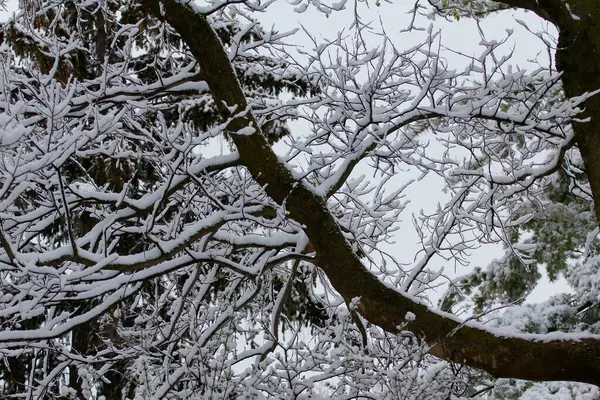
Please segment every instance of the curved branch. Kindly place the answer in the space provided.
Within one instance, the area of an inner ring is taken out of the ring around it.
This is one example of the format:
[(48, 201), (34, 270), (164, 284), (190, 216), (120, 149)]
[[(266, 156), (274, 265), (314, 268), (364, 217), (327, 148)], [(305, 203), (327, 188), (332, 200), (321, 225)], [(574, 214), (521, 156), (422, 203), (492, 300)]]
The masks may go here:
[[(238, 149), (241, 160), (259, 184), (263, 185), (268, 195), (275, 201), (286, 206), (290, 216), (303, 225), (316, 253), (316, 263), (326, 274), (334, 288), (348, 301), (360, 298), (358, 310), (366, 320), (392, 333), (399, 333), (401, 325), (433, 344), (431, 353), (445, 359), (483, 369), (496, 376), (533, 380), (570, 380), (600, 384), (600, 337), (572, 337), (529, 335), (509, 337), (498, 332), (487, 331), (475, 324), (462, 325), (453, 315), (432, 311), (426, 306), (379, 281), (360, 261), (349, 246), (335, 220), (328, 210), (325, 198), (314, 193), (311, 188), (295, 180), (290, 172), (279, 160), (270, 147), (251, 114), (247, 112), (234, 116), (229, 125), (232, 140)], [(158, 18), (165, 20), (177, 30), (196, 58), (224, 119), (232, 117), (229, 109), (247, 110), (247, 103), (235, 74), (220, 41), (205, 17), (199, 15), (190, 7), (174, 0), (144, 0), (145, 7)], [(236, 134), (248, 132), (248, 127), (254, 128), (254, 134)], [(416, 317), (406, 321), (407, 313), (412, 313)]]

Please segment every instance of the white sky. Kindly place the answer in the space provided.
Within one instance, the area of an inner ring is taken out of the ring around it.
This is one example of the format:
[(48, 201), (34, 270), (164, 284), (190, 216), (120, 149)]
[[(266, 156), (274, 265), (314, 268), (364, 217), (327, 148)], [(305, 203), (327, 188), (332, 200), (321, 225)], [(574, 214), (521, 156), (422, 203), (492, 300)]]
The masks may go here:
[[(503, 49), (514, 52), (510, 63), (528, 69), (536, 69), (535, 62), (547, 67), (551, 62), (548, 47), (533, 33), (540, 33), (547, 42), (552, 43), (558, 36), (555, 28), (532, 13), (521, 10), (508, 10), (488, 17), (481, 21), (481, 27), (487, 39), (499, 41), (507, 37), (507, 29), (514, 32)], [(354, 16), (353, 3), (349, 1), (346, 10), (335, 12), (327, 16), (311, 7), (302, 14), (295, 13), (292, 6), (283, 1), (279, 1), (257, 17), (266, 28), (274, 27), (278, 31), (289, 31), (301, 25), (317, 38), (334, 39), (338, 31), (347, 27)], [(433, 211), (438, 203), (444, 203), (440, 180), (426, 179), (406, 192), (411, 203), (402, 214), (402, 228), (396, 239), (396, 245), (384, 245), (385, 249), (391, 253), (402, 262), (412, 262), (420, 246), (412, 222), (412, 214), (422, 210)], [(413, 6), (413, 1), (395, 1), (391, 3), (381, 2), (380, 8), (374, 5), (375, 1), (369, 1), (370, 7), (363, 3), (359, 4), (359, 14), (363, 22), (373, 21), (376, 28), (382, 26), (393, 39), (396, 46), (400, 48), (407, 48), (421, 41), (427, 35), (426, 31), (399, 34), (410, 22), (410, 16), (406, 14)], [(448, 22), (438, 17), (433, 22), (421, 17), (418, 25), (426, 28), (430, 22), (434, 24), (434, 29), (441, 31), (442, 43), (447, 47), (470, 56), (477, 56), (482, 52), (481, 41), (476, 21), (469, 19)], [(432, 270), (444, 266), (444, 272), (452, 277), (466, 273), (476, 266), (484, 267), (495, 258), (500, 256), (502, 252), (499, 246), (485, 246), (472, 254), (470, 267), (455, 270), (453, 265), (447, 265), (439, 258), (430, 264)], [(537, 287), (526, 300), (533, 303), (548, 299), (551, 295), (568, 290), (568, 286), (563, 278), (553, 283), (548, 281), (545, 271), (541, 270), (543, 277)], [(452, 68), (463, 69), (467, 62), (464, 58), (446, 51), (444, 56)], [(293, 42), (306, 46), (308, 51), (314, 46), (301, 30), (294, 37)], [(431, 293), (432, 300), (441, 295), (444, 289), (440, 289), (437, 293)]]

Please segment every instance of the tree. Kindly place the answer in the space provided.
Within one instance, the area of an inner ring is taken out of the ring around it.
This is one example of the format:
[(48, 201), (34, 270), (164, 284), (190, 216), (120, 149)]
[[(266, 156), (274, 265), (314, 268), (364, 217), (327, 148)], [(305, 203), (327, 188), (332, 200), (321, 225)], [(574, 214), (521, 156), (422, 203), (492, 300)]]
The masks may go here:
[[(461, 321), (449, 312), (472, 292), (479, 308), (518, 300), (535, 282), (536, 263), (548, 263), (558, 274), (585, 249), (584, 260), (571, 275), (584, 300), (554, 300), (564, 308), (553, 328), (572, 331), (587, 320), (587, 331), (595, 330), (595, 222), (586, 216), (595, 193), (594, 140), (585, 118), (595, 105), (594, 81), (566, 71), (574, 57), (557, 57), (564, 74), (542, 69), (530, 72), (512, 70), (495, 54), (501, 43), (485, 42), (486, 51), (463, 72), (451, 71), (435, 50), (436, 34), (432, 31), (423, 43), (405, 51), (386, 39), (380, 47), (369, 47), (371, 31), (357, 17), (353, 39), (318, 43), (303, 63), (285, 45), (286, 34), (264, 31), (250, 15), (269, 6), (252, 2), (190, 6), (171, 0), (138, 2), (24, 2), (22, 12), (4, 27), (2, 92), (2, 165), (0, 260), (2, 267), (1, 348), (6, 361), (1, 371), (5, 394), (31, 397), (220, 398), (311, 395), (320, 381), (338, 396), (432, 397), (466, 393), (469, 379), (482, 377), (453, 363), (484, 369), (494, 376), (536, 380), (570, 380), (598, 384), (599, 337), (584, 332), (565, 335), (504, 334), (475, 321)], [(450, 200), (435, 213), (418, 220), (425, 255), (408, 270), (376, 246), (393, 235), (402, 206), (402, 189), (390, 191), (388, 185), (403, 165), (445, 178)], [(459, 261), (482, 240), (506, 243), (506, 258), (453, 282), (440, 311), (431, 308), (418, 296), (441, 275), (427, 268), (432, 255), (446, 252)], [(442, 156), (429, 153), (420, 139), (431, 129), (448, 149)], [(310, 132), (298, 136), (284, 125), (292, 117), (310, 122)], [(549, 235), (552, 222), (571, 234), (563, 243)], [(364, 164), (379, 177), (372, 183), (354, 172)], [(288, 154), (277, 154), (272, 144), (282, 138)], [(551, 217), (553, 208), (572, 217), (557, 221)], [(557, 22), (563, 44), (571, 31)], [(427, 352), (452, 362), (446, 365), (423, 355)], [(470, 1), (451, 10), (459, 14), (473, 5)], [(530, 7), (540, 15), (552, 15), (553, 5), (544, 10)], [(222, 153), (209, 149), (221, 137)], [(522, 233), (533, 232), (535, 250)], [(578, 4), (570, 18), (586, 10)], [(313, 340), (302, 338), (312, 328)]]
[[(107, 77), (101, 61), (108, 58), (112, 64), (127, 65), (126, 74), (136, 76), (138, 85), (146, 85), (143, 96), (153, 103), (143, 117), (155, 123), (175, 123), (183, 118), (199, 128), (206, 129), (215, 123), (216, 114), (209, 95), (191, 97), (190, 93), (198, 94), (184, 86), (198, 81), (199, 77), (189, 69), (193, 61), (182, 57), (164, 57), (159, 53), (165, 49), (148, 40), (155, 34), (136, 38), (145, 51), (137, 57), (125, 52), (107, 55), (106, 42), (124, 40), (118, 33), (119, 20), (139, 21), (141, 17), (136, 9), (125, 4), (114, 2), (101, 9), (84, 5), (67, 4), (61, 14), (52, 9), (35, 17), (34, 25), (48, 30), (52, 23), (59, 25), (55, 33), (58, 40), (68, 42), (73, 31), (77, 33), (76, 40), (90, 43), (89, 48), (77, 48), (60, 59), (53, 58), (51, 44), (44, 47), (35, 42), (35, 34), (15, 20), (5, 26), (5, 37), (15, 54), (33, 60), (40, 70), (27, 77), (34, 82), (40, 73), (49, 74), (54, 61), (58, 62), (57, 69), (52, 75), (60, 82), (68, 85), (73, 78), (86, 82), (86, 90), (98, 90), (105, 80), (123, 78), (122, 71), (112, 77)], [(95, 187), (104, 187), (107, 191), (120, 192), (126, 188), (136, 198), (148, 193), (145, 185), (152, 186), (157, 179), (157, 171), (152, 160), (144, 158), (124, 157), (121, 161), (101, 152), (74, 155), (64, 166), (62, 171), (67, 182), (80, 182), (88, 180)], [(276, 95), (284, 89), (290, 93), (310, 94), (309, 83), (294, 75), (294, 71), (284, 62), (259, 56), (240, 58), (236, 64), (238, 74), (242, 77), (248, 97), (261, 97), (261, 101), (276, 101)], [(72, 349), (84, 355), (104, 347), (107, 339), (119, 341), (114, 323), (96, 318), (73, 328), (70, 339)], [(16, 358), (9, 358), (3, 377), (5, 381), (3, 395), (22, 393), (36, 358), (29, 353)], [(111, 383), (95, 389), (108, 398), (115, 398), (127, 384), (127, 373), (121, 360), (115, 363), (102, 376)], [(89, 233), (97, 221), (92, 213), (82, 209), (71, 215), (72, 234), (79, 235)], [(132, 254), (148, 247), (134, 235), (122, 231), (112, 250), (121, 254)], [(38, 234), (53, 246), (59, 245), (70, 234), (61, 228), (65, 217), (61, 217), (41, 230)], [(219, 21), (217, 31), (225, 43), (241, 31), (235, 21), (225, 18)], [(82, 378), (74, 365), (69, 365), (69, 384), (79, 396), (83, 396)], [(264, 119), (273, 142), (285, 132), (285, 127), (276, 120)], [(164, 76), (169, 76), (174, 67), (173, 62), (184, 68), (184, 73), (164, 86), (156, 85)], [(129, 150), (147, 150), (148, 143), (128, 135), (124, 139)], [(104, 93), (99, 101), (110, 105), (116, 96), (129, 94), (117, 90), (108, 94)], [(95, 300), (90, 302), (77, 302), (78, 313), (98, 304)], [(74, 311), (73, 302), (58, 304), (57, 312)], [(39, 329), (42, 318), (28, 320), (27, 329)], [(162, 289), (153, 283), (140, 288), (142, 292)], [(286, 76), (272, 74), (280, 68), (287, 69)], [(176, 38), (172, 37), (169, 46), (180, 46)], [(253, 32), (249, 32), (241, 41), (247, 43)], [(129, 302), (124, 302), (121, 307), (136, 307)], [(45, 129), (48, 122), (43, 120), (40, 128)], [(153, 86), (163, 88), (152, 94)], [(121, 12), (120, 18), (115, 18), (115, 11)], [(99, 335), (88, 335), (99, 330)], [(99, 31), (98, 40), (92, 40)], [(187, 72), (183, 63), (187, 63)]]

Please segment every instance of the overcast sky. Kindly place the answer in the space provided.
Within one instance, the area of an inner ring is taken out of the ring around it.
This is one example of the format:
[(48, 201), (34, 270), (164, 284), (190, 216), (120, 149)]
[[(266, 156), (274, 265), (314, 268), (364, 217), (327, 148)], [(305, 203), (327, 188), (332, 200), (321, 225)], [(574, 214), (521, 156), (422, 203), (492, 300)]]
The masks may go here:
[[(534, 69), (538, 67), (537, 63), (544, 66), (553, 65), (552, 51), (536, 34), (543, 38), (547, 43), (554, 43), (558, 33), (555, 28), (532, 13), (521, 10), (508, 10), (485, 18), (479, 24), (488, 40), (504, 40), (510, 32), (513, 32), (504, 48), (506, 52), (514, 52), (510, 63), (528, 69)], [(345, 10), (335, 12), (328, 16), (311, 7), (301, 14), (293, 11), (293, 6), (284, 1), (279, 1), (257, 17), (266, 28), (273, 26), (279, 31), (288, 31), (301, 25), (316, 38), (331, 39), (335, 38), (338, 31), (347, 28), (354, 16), (354, 3), (349, 1)], [(407, 193), (411, 205), (402, 213), (402, 230), (398, 233), (395, 245), (385, 245), (385, 249), (391, 252), (402, 262), (412, 262), (419, 247), (417, 235), (412, 224), (412, 213), (417, 213), (422, 209), (426, 212), (434, 210), (438, 203), (444, 203), (445, 198), (441, 190), (441, 180), (429, 179), (413, 186)], [(420, 32), (400, 33), (410, 22), (411, 16), (406, 13), (415, 5), (413, 1), (396, 1), (389, 3), (382, 1), (379, 7), (375, 6), (375, 1), (369, 1), (369, 7), (364, 3), (359, 3), (359, 14), (363, 22), (373, 21), (375, 29), (383, 27), (398, 48), (407, 48), (423, 40), (428, 34), (424, 31)], [(459, 21), (447, 21), (438, 17), (432, 20), (423, 17), (417, 21), (417, 25), (426, 28), (430, 23), (441, 32), (442, 45), (469, 56), (478, 56), (483, 51), (477, 21), (463, 18)], [(431, 265), (434, 269), (445, 266), (445, 273), (450, 275), (466, 273), (476, 266), (485, 266), (496, 257), (502, 254), (500, 246), (493, 247), (487, 246), (472, 254), (470, 267), (454, 271), (454, 266), (438, 259)], [(528, 302), (537, 302), (545, 300), (551, 295), (569, 289), (563, 278), (551, 285), (545, 277), (528, 298)], [(462, 69), (468, 62), (467, 58), (445, 51), (444, 56), (451, 68)], [(305, 46), (310, 50), (313, 46), (304, 32), (300, 31), (294, 37), (293, 42)], [(411, 174), (405, 174), (400, 180), (409, 178)], [(441, 290), (431, 296), (435, 297), (441, 294)]]

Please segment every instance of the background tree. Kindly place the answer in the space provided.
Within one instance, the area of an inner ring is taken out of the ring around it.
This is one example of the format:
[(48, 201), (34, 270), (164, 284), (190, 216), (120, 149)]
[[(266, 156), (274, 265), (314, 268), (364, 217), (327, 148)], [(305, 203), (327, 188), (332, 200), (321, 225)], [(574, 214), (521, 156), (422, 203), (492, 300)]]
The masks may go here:
[[(120, 80), (125, 87), (133, 80), (138, 86), (155, 87), (154, 93), (145, 91), (142, 96), (151, 103), (143, 117), (147, 125), (174, 124), (183, 119), (200, 129), (210, 129), (219, 122), (211, 98), (206, 94), (200, 95), (184, 86), (199, 81), (198, 73), (193, 68), (194, 61), (180, 54), (162, 56), (165, 49), (175, 51), (182, 46), (177, 37), (150, 27), (157, 22), (146, 20), (135, 5), (120, 3), (81, 5), (72, 2), (55, 6), (35, 15), (32, 21), (15, 19), (4, 25), (4, 39), (15, 55), (29, 61), (36, 74), (23, 69), (30, 82), (40, 85), (38, 73), (49, 74), (65, 86), (76, 80), (86, 82), (82, 90), (106, 92), (107, 81)], [(111, 192), (126, 192), (139, 199), (153, 189), (160, 174), (152, 159), (125, 155), (115, 158), (112, 153), (76, 154), (64, 164), (60, 171), (68, 182), (84, 182)], [(292, 94), (310, 94), (312, 86), (308, 80), (297, 74), (283, 61), (257, 55), (250, 57), (240, 57), (236, 65), (249, 97), (257, 99), (257, 104), (274, 101), (282, 90)], [(122, 342), (113, 317), (101, 316), (75, 327), (69, 339), (73, 351), (81, 355), (95, 354), (99, 349), (107, 350), (106, 341)], [(69, 238), (70, 230), (75, 235), (86, 235), (98, 222), (88, 203), (70, 212), (70, 228), (65, 230), (66, 217), (62, 215), (39, 231), (39, 237), (56, 247)], [(9, 359), (2, 369), (3, 395), (12, 395), (24, 392), (38, 358), (31, 353)], [(118, 360), (103, 373), (104, 384), (95, 388), (97, 393), (115, 399), (131, 390), (127, 377), (127, 360)], [(253, 41), (253, 31), (242, 32), (238, 21), (221, 14), (217, 23), (217, 31), (226, 45), (237, 34), (241, 43)], [(120, 232), (112, 250), (121, 254), (132, 254), (149, 248), (136, 232)], [(119, 145), (133, 152), (148, 151), (149, 143), (135, 137), (129, 125), (124, 130), (131, 133)], [(275, 115), (264, 119), (272, 143), (286, 133), (282, 121)], [(60, 43), (77, 42), (73, 49), (60, 57), (52, 52), (58, 50), (41, 35), (49, 30)], [(80, 397), (84, 396), (83, 379), (75, 365), (69, 365), (69, 384)], [(88, 302), (59, 304), (58, 311), (85, 312), (98, 303), (98, 298)], [(128, 37), (118, 30), (130, 22), (143, 25), (144, 33)], [(145, 283), (141, 290), (145, 297), (165, 290), (159, 280)], [(130, 325), (137, 308), (134, 303), (125, 301), (119, 308), (128, 309), (125, 325)], [(114, 97), (128, 94), (117, 91), (102, 94), (100, 101), (111, 107)], [(166, 84), (161, 80), (183, 66), (189, 72)], [(119, 72), (110, 78), (103, 68), (103, 63), (121, 66)], [(36, 318), (28, 321), (28, 329), (39, 328), (44, 319)], [(48, 353), (50, 370), (57, 365), (53, 352)], [(59, 393), (59, 381), (54, 381), (49, 393)], [(107, 41), (129, 48), (122, 51), (116, 46), (107, 49)], [(46, 131), (49, 121), (43, 120), (36, 125)], [(224, 192), (218, 200), (228, 203), (229, 196)], [(140, 54), (132, 55), (133, 48), (139, 49)], [(26, 207), (29, 202), (25, 201), (19, 206)], [(28, 195), (36, 196), (35, 192), (29, 190)], [(283, 77), (278, 71), (286, 69)], [(127, 40), (135, 42), (134, 48)]]

